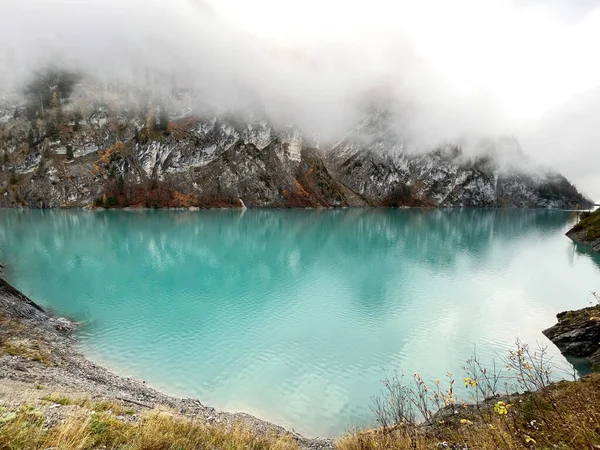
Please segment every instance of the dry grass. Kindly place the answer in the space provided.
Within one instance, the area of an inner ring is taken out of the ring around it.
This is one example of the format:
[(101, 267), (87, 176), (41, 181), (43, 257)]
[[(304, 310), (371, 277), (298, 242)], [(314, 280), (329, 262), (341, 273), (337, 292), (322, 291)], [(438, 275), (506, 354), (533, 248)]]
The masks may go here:
[(197, 124), (197, 119), (193, 117), (186, 118), (169, 121), (167, 131), (177, 140), (188, 138)]
[(48, 395), (43, 397), (42, 396), (41, 400), (55, 404), (64, 405), (69, 405), (78, 403), (69, 397), (65, 396), (52, 395)]
[(106, 165), (109, 164), (113, 155), (129, 155), (131, 151), (128, 146), (124, 142), (118, 141), (113, 145), (109, 147), (103, 151), (99, 151), (100, 157), (98, 163)]
[(209, 425), (157, 410), (144, 414), (138, 422), (130, 423), (120, 420), (114, 413), (102, 412), (93, 412), (86, 408), (79, 408), (65, 420), (46, 430), (44, 412), (31, 406), (25, 406), (16, 411), (0, 411), (0, 449), (39, 449), (54, 448), (67, 450), (112, 449), (144, 450), (193, 449), (215, 449), (224, 450), (245, 449), (260, 450), (264, 449), (285, 450), (297, 449), (297, 444), (290, 437), (258, 435), (251, 430), (240, 425), (227, 429), (223, 426)]
[(487, 403), (477, 410), (473, 408), (459, 408), (457, 414), (439, 415), (434, 424), (428, 426), (404, 427), (400, 426), (385, 432), (378, 430), (360, 432), (346, 436), (337, 445), (338, 450), (362, 450), (373, 449), (406, 450), (436, 449), (440, 448), (489, 450), (504, 449), (569, 449), (576, 450), (600, 448), (600, 375), (594, 374), (578, 381), (557, 383), (534, 393), (518, 395), (506, 400), (506, 414), (500, 414), (501, 408), (495, 408), (497, 402)]
[(19, 356), (33, 361), (37, 361), (47, 365), (52, 365), (51, 353), (50, 350), (46, 348), (38, 342), (27, 339), (7, 339), (2, 342), (1, 347), (2, 351), (12, 356)]
[(25, 330), (25, 326), (19, 321), (11, 317), (0, 314), (0, 340), (5, 339), (12, 336), (17, 333), (23, 332)]
[[(337, 441), (337, 450), (414, 450), (437, 449), (487, 450), (558, 449), (567, 450), (600, 449), (600, 374), (593, 374), (577, 381), (549, 383), (551, 370), (543, 350), (538, 353), (517, 341), (517, 350), (510, 352), (504, 362), (518, 391), (525, 393), (500, 397), (496, 386), (499, 375), (480, 366), (476, 356), (467, 361), (465, 383), (474, 395), (474, 405), (462, 404), (455, 399), (453, 378), (447, 391), (440, 391), (438, 384), (430, 390), (417, 374), (411, 387), (403, 388), (392, 381), (388, 388), (388, 395), (376, 410), (385, 427), (350, 434)], [(58, 393), (38, 397), (39, 409), (31, 405), (22, 406), (17, 410), (0, 406), (0, 449), (126, 449), (130, 450), (205, 449), (265, 449), (286, 450), (297, 449), (297, 443), (289, 437), (259, 434), (241, 424), (229, 428), (219, 425), (210, 425), (168, 412), (155, 410), (138, 415), (135, 411), (126, 410), (121, 403), (111, 400), (94, 401), (88, 398), (72, 398)], [(14, 319), (0, 315), (0, 357), (3, 353), (44, 362), (51, 356), (45, 353), (45, 344), (27, 336), (25, 326)], [(47, 426), (48, 402), (70, 408), (66, 419)], [(427, 419), (425, 424), (415, 424), (411, 404)], [(389, 404), (393, 414), (386, 413)], [(491, 401), (479, 399), (494, 397)]]
[(25, 326), (17, 320), (9, 317), (0, 315), (0, 358), (4, 353), (13, 356), (17, 356), (34, 361), (37, 361), (50, 366), (53, 362), (51, 349), (40, 338), (27, 336), (28, 332)]
[[(456, 413), (442, 412), (435, 416), (432, 425), (396, 426), (385, 431), (371, 430), (350, 434), (337, 442), (337, 450), (381, 450), (470, 449), (475, 450), (568, 449), (575, 450), (600, 448), (600, 375), (593, 374), (578, 381), (556, 383), (534, 393), (516, 395), (503, 399), (506, 404), (506, 414), (501, 414), (502, 408), (498, 408), (498, 399), (483, 404), (478, 408), (471, 406), (459, 406)], [(119, 403), (111, 401), (94, 402), (89, 399), (72, 399), (61, 396), (46, 396), (44, 400), (74, 408), (67, 419), (45, 429), (45, 410), (26, 405), (15, 411), (0, 408), (0, 449), (100, 449), (156, 450), (179, 449), (261, 449), (289, 450), (297, 448), (297, 444), (289, 437), (258, 435), (250, 429), (237, 425), (228, 429), (222, 426), (205, 424), (168, 412), (156, 410), (143, 414), (138, 422), (130, 423), (117, 417), (127, 413)]]
[(42, 401), (65, 406), (66, 405), (75, 405), (90, 411), (99, 412), (109, 412), (116, 415), (130, 414), (130, 410), (126, 410), (119, 401), (111, 400), (94, 401), (86, 397), (74, 398), (60, 394), (53, 394), (40, 397)]

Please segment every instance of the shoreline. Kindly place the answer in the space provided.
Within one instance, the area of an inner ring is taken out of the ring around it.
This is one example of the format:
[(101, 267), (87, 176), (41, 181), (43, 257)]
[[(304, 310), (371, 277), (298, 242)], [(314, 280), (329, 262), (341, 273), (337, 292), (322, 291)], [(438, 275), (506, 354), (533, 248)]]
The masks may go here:
[[(93, 355), (88, 355), (83, 351), (81, 343), (74, 337), (74, 347), (90, 362), (116, 375), (121, 378), (134, 380), (143, 384), (149, 388), (171, 398), (199, 400), (200, 397), (193, 395), (189, 397), (160, 383), (155, 383), (130, 373), (127, 369), (120, 368), (118, 364), (114, 364), (109, 361), (105, 361), (103, 357), (97, 357)], [(313, 436), (308, 433), (297, 432), (291, 424), (279, 424), (282, 422), (275, 420), (271, 420), (264, 414), (260, 411), (242, 407), (238, 408), (230, 408), (218, 406), (211, 406), (211, 408), (220, 413), (233, 415), (242, 414), (249, 416), (257, 420), (284, 430), (296, 436), (300, 436), (304, 439), (311, 440), (316, 440), (333, 441), (340, 437), (325, 437)]]
[(600, 208), (593, 211), (589, 211), (582, 213), (577, 222), (572, 228), (567, 231), (566, 236), (575, 242), (589, 247), (596, 252), (600, 252)]
[(593, 211), (593, 206), (588, 207), (577, 205), (570, 207), (530, 206), (496, 205), (468, 206), (454, 206), (419, 204), (393, 205), (371, 204), (352, 205), (304, 206), (283, 205), (247, 206), (246, 204), (237, 206), (213, 206), (209, 205), (203, 206), (160, 206), (156, 207), (138, 206), (112, 206), (108, 207), (98, 206), (90, 203), (82, 206), (75, 205), (71, 206), (63, 205), (44, 207), (34, 207), (27, 205), (0, 206), (0, 210), (52, 210), (59, 211), (74, 210), (79, 211), (83, 210), (90, 211), (204, 211), (217, 211), (221, 210), (232, 211), (261, 210), (400, 210), (411, 209), (434, 210), (459, 210), (463, 209), (478, 210), (516, 210), (521, 211), (525, 210), (542, 211), (567, 211), (584, 213)]
[(292, 438), (303, 449), (333, 449), (333, 440), (306, 437), (278, 425), (243, 412), (224, 412), (203, 404), (197, 399), (172, 396), (148, 386), (145, 381), (122, 376), (86, 358), (81, 352), (78, 343), (71, 335), (76, 328), (75, 322), (54, 315), (46, 311), (3, 279), (0, 270), (0, 320), (4, 320), (13, 325), (3, 325), (3, 332), (15, 330), (16, 335), (10, 338), (11, 352), (0, 352), (0, 398), (12, 398), (16, 392), (32, 392), (40, 385), (53, 392), (74, 392), (94, 398), (108, 399), (147, 410), (159, 407), (166, 407), (185, 417), (210, 425), (221, 425), (229, 429), (241, 424), (259, 435), (274, 435)]
[[(440, 448), (439, 442), (449, 442), (444, 448), (478, 448), (489, 450), (499, 448), (494, 431), (514, 425), (509, 438), (518, 443), (530, 439), (551, 444), (570, 442), (573, 433), (551, 435), (549, 430), (574, 429), (586, 418), (597, 414), (597, 404), (589, 399), (600, 392), (600, 375), (592, 374), (574, 381), (543, 381), (533, 389), (489, 396), (457, 408), (452, 404), (436, 411), (429, 422), (394, 425), (356, 431), (336, 439), (308, 438), (276, 424), (242, 412), (229, 413), (204, 405), (198, 399), (172, 396), (149, 386), (142, 380), (124, 376), (86, 358), (72, 334), (78, 326), (73, 322), (46, 311), (3, 279), (2, 268), (0, 264), (0, 419), (12, 420), (16, 417), (43, 417), (44, 430), (83, 422), (87, 426), (96, 419), (117, 429), (124, 427), (144, 433), (144, 425), (155, 420), (182, 421), (232, 436), (232, 443), (240, 433), (240, 426), (251, 434), (244, 436), (253, 442), (262, 439), (262, 445), (255, 447), (250, 443), (228, 448), (263, 448), (315, 450), (333, 449), (346, 450), (375, 450), (382, 448), (397, 450)], [(589, 313), (596, 317), (600, 306), (559, 313), (557, 325), (543, 331), (566, 356), (587, 356), (573, 351), (579, 349), (587, 353), (592, 342), (600, 342), (600, 321), (590, 320)], [(564, 415), (553, 413), (542, 405), (549, 401), (558, 403), (559, 409), (568, 408), (570, 412), (568, 426)], [(553, 423), (546, 429), (531, 426), (532, 413), (541, 425), (547, 420)], [(500, 404), (512, 409), (505, 413), (496, 412)], [(425, 446), (413, 447), (415, 435)], [(599, 433), (600, 427), (592, 424), (593, 433)], [(513, 422), (503, 420), (508, 412)], [(462, 447), (465, 442), (471, 442), (473, 446)], [(586, 442), (580, 435), (578, 444)], [(524, 428), (529, 434), (521, 437)]]
[(238, 207), (168, 207), (152, 208), (140, 207), (108, 208), (88, 206), (36, 208), (30, 207), (12, 207), (0, 206), (0, 211), (4, 210), (9, 211), (78, 211), (101, 212), (115, 211), (134, 212), (149, 212), (153, 211), (178, 212), (233, 211), (244, 213), (248, 211), (353, 211), (410, 210), (437, 211), (479, 210), (486, 211), (541, 211), (564, 212), (586, 212), (590, 210), (586, 209), (551, 208), (543, 207), (519, 207), (485, 206), (478, 207), (474, 206), (392, 206), (364, 205), (363, 206), (299, 207), (248, 207), (244, 208)]

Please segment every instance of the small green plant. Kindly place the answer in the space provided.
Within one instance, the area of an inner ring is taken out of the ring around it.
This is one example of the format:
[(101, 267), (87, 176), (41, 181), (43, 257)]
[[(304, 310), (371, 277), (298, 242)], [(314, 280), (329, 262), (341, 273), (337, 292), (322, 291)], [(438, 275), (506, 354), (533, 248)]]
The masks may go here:
[(47, 395), (47, 396), (42, 397), (42, 400), (62, 405), (70, 405), (75, 403), (74, 400), (66, 396)]
[(120, 415), (124, 413), (122, 406), (118, 403), (114, 401), (109, 401), (105, 400), (103, 401), (95, 402), (91, 403), (87, 401), (82, 402), (80, 406), (87, 407), (91, 409), (96, 412), (107, 412), (109, 411), (116, 415)]
[(587, 235), (587, 239), (594, 240), (600, 237), (600, 209), (595, 211), (584, 216), (582, 213), (581, 219), (577, 225), (577, 226), (572, 229), (575, 231), (580, 231), (585, 230)]
[(71, 405), (75, 403), (74, 400), (66, 396), (60, 396), (49, 395), (42, 397), (41, 400), (65, 406), (66, 405)]
[(83, 120), (83, 116), (81, 112), (79, 111), (77, 111), (74, 116), (74, 120), (73, 131), (76, 132), (80, 131), (81, 127), (81, 123), (79, 123)]
[(25, 339), (11, 338), (0, 341), (0, 354), (3, 352), (9, 355), (21, 357), (28, 360), (42, 363), (46, 365), (51, 365), (52, 362), (51, 353), (48, 349), (44, 347), (37, 342)]
[(103, 204), (104, 208), (109, 209), (114, 206), (117, 205), (118, 201), (116, 197), (109, 195), (105, 195)]
[[(428, 386), (417, 373), (411, 382), (399, 376), (384, 380), (384, 396), (373, 400), (373, 406), (379, 428), (350, 434), (336, 443), (337, 450), (426, 450), (434, 448), (493, 450), (501, 448), (518, 450), (556, 448), (571, 450), (600, 446), (600, 376), (595, 374), (570, 382), (550, 383), (550, 375), (554, 368), (544, 347), (531, 348), (517, 339), (516, 346), (503, 361), (507, 370), (502, 371), (483, 367), (474, 355), (468, 362), (464, 379), (465, 389), (479, 399), (478, 403), (464, 403), (456, 398), (450, 373), (448, 389), (441, 389), (439, 380)], [(500, 381), (504, 384), (506, 394), (494, 393)], [(418, 415), (423, 424), (412, 419)]]
[(34, 147), (35, 143), (35, 136), (32, 128), (30, 127), (28, 131), (28, 135), (27, 136), (29, 149), (31, 149)]
[[(443, 389), (440, 379), (435, 380), (432, 385), (428, 385), (419, 374), (415, 374), (412, 381), (406, 382), (403, 374), (384, 378), (383, 383), (384, 388), (382, 396), (372, 398), (372, 407), (378, 423), (383, 430), (389, 430), (409, 425), (417, 426), (417, 417), (432, 426), (440, 412), (446, 410), (458, 410), (461, 404), (466, 404), (458, 399), (455, 389), (453, 374), (447, 373), (447, 387)], [(495, 363), (492, 368), (483, 367), (474, 349), (473, 356), (466, 362), (464, 380), (465, 388), (472, 393), (473, 404), (477, 409), (487, 407), (488, 399), (500, 396), (500, 385), (502, 381), (506, 390), (513, 392), (528, 392), (546, 389), (551, 383), (551, 375), (554, 367), (548, 356), (547, 348), (543, 346), (533, 349), (517, 339), (514, 348), (503, 361), (508, 373), (498, 370)], [(494, 410), (500, 415), (506, 415), (510, 407), (509, 403), (499, 399), (495, 403)]]
[(46, 135), (49, 139), (53, 140), (57, 140), (59, 137), (59, 132), (57, 124), (53, 121), (49, 121), (47, 125), (46, 131)]

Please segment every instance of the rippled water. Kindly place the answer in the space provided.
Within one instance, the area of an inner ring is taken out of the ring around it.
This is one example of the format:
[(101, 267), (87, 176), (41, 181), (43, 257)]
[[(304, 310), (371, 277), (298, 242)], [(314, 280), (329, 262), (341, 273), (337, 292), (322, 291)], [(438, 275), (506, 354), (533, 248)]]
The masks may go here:
[(491, 360), (497, 352), (504, 353), (518, 335), (526, 342), (547, 342), (540, 331), (554, 323), (557, 311), (588, 305), (590, 292), (600, 287), (600, 258), (565, 238), (569, 212), (500, 210), (403, 210), (144, 212), (32, 211), (0, 210), (0, 258), (7, 266), (7, 279), (35, 300), (60, 314), (86, 322), (78, 335), (87, 356), (123, 374), (139, 377), (170, 393), (198, 397), (203, 403), (229, 410), (243, 410), (311, 435), (338, 435), (351, 426), (371, 425), (370, 397), (379, 391), (384, 370), (401, 369), (410, 374), (419, 371), (427, 378), (443, 377), (450, 370), (462, 378), (461, 368), (475, 344), (482, 359)]

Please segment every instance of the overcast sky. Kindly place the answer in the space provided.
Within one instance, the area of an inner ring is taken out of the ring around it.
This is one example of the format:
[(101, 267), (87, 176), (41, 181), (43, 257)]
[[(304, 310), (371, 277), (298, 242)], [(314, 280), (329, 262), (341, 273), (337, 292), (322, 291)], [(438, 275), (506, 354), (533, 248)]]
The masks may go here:
[(123, 76), (143, 67), (174, 71), (198, 87), (207, 101), (228, 107), (257, 97), (268, 112), (284, 121), (293, 121), (310, 131), (325, 135), (338, 133), (355, 120), (357, 99), (366, 92), (390, 97), (400, 114), (399, 124), (416, 146), (427, 147), (445, 140), (509, 133), (520, 139), (524, 151), (536, 161), (560, 170), (586, 194), (600, 200), (600, 1), (587, 0), (119, 0), (0, 0), (0, 80), (4, 86), (20, 80), (28, 71), (50, 61), (66, 63), (102, 76)]

